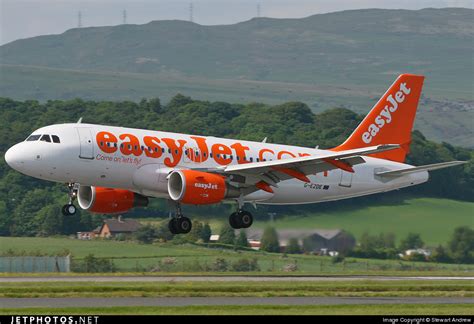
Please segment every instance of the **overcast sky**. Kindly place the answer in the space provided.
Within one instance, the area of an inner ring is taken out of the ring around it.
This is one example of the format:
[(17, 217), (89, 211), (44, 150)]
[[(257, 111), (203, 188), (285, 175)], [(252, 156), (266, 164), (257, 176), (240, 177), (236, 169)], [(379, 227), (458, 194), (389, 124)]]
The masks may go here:
[(444, 7), (461, 7), (474, 8), (474, 0), (376, 0), (243, 0), (139, 0), (135, 1), (113, 0), (0, 0), (0, 45), (20, 38), (24, 38), (47, 34), (57, 34), (78, 26), (78, 11), (82, 12), (82, 26), (100, 26), (121, 24), (123, 20), (123, 11), (126, 10), (126, 21), (130, 24), (143, 24), (153, 20), (164, 20), (169, 19), (190, 20), (190, 3), (192, 2), (194, 22), (205, 25), (228, 24), (244, 21), (257, 16), (257, 7), (260, 7), (260, 16), (280, 18), (296, 18), (309, 16), (314, 14), (345, 10), (366, 8), (417, 9), (429, 7), (439, 8)]

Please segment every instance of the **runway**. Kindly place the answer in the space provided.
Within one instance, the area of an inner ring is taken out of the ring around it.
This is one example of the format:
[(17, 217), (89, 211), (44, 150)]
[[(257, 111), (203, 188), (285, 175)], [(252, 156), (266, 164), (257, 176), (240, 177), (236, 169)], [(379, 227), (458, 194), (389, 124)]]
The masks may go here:
[(307, 282), (330, 281), (358, 281), (362, 280), (381, 281), (405, 281), (428, 280), (438, 281), (443, 280), (459, 280), (474, 281), (474, 277), (454, 277), (432, 276), (412, 276), (408, 277), (400, 276), (45, 276), (13, 277), (0, 277), (0, 283), (27, 282), (121, 282), (205, 282), (209, 281), (214, 282), (283, 282), (294, 281)]
[(0, 298), (0, 308), (57, 307), (55, 308), (74, 307), (100, 307), (149, 306), (197, 306), (201, 305), (212, 306), (238, 305), (242, 306), (249, 305), (354, 305), (406, 304), (474, 304), (474, 298), (450, 297), (337, 297), (227, 297), (119, 297), (115, 298), (110, 298)]

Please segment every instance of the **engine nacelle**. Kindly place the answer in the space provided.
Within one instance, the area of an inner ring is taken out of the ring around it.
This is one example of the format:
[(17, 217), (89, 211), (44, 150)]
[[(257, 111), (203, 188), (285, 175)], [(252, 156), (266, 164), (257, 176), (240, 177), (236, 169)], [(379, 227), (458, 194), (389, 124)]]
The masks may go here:
[(95, 213), (109, 214), (124, 213), (135, 207), (144, 207), (148, 205), (148, 198), (128, 190), (88, 186), (80, 186), (77, 195), (79, 206), (83, 209)]
[(224, 177), (219, 175), (205, 172), (190, 170), (179, 170), (171, 173), (168, 178), (168, 194), (174, 201), (178, 201), (182, 203), (199, 205), (220, 203), (225, 198), (235, 198), (239, 196), (239, 193), (237, 189), (226, 184)]

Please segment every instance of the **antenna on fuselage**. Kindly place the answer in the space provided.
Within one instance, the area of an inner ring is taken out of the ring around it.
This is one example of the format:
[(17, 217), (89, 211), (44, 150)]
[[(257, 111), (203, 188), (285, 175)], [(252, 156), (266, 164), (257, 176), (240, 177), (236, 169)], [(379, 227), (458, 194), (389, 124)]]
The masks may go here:
[(77, 124), (81, 124), (82, 122), (83, 117), (80, 117), (78, 121), (77, 120)]
[(267, 137), (265, 137), (262, 141), (262, 143), (266, 143), (267, 141)]

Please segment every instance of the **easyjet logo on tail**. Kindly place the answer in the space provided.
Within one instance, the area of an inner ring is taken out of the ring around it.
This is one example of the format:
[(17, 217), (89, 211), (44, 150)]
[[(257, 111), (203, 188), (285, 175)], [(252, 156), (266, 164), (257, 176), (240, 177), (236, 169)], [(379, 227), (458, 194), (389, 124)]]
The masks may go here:
[(393, 113), (396, 112), (399, 107), (399, 105), (403, 103), (408, 95), (409, 95), (412, 89), (408, 88), (406, 83), (401, 83), (399, 91), (396, 92), (394, 96), (391, 94), (386, 98), (387, 103), (385, 106), (375, 118), (373, 122), (368, 127), (367, 131), (362, 134), (362, 140), (367, 144), (371, 143), (374, 138), (386, 124), (390, 124), (394, 118)]

